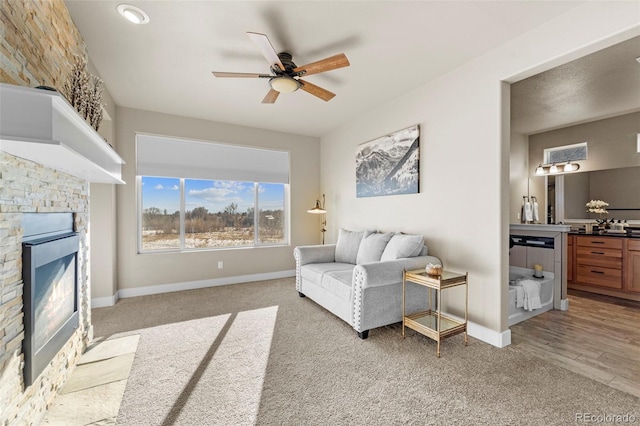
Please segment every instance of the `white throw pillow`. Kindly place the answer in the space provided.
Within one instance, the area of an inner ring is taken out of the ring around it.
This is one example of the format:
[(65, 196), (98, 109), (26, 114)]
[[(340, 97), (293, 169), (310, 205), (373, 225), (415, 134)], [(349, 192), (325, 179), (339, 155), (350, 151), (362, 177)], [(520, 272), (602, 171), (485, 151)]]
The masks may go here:
[(352, 231), (343, 229), (339, 229), (339, 233), (335, 253), (335, 262), (344, 263), (356, 264), (356, 261), (359, 247), (362, 239), (365, 234), (365, 231)]
[(356, 264), (360, 264), (381, 261), (381, 256), (387, 245), (393, 236), (393, 233), (373, 233), (363, 237), (360, 244), (357, 255)]
[(386, 246), (380, 260), (385, 261), (418, 256), (422, 252), (424, 245), (424, 239), (422, 235), (402, 234), (395, 234)]

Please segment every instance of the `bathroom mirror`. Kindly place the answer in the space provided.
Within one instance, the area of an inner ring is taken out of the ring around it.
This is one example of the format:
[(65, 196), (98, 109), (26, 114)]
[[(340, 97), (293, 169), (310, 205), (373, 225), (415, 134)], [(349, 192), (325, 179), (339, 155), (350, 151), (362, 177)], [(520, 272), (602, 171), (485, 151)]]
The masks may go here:
[(553, 191), (554, 195), (562, 179), (562, 191), (563, 197), (556, 202), (563, 202), (564, 220), (578, 220), (599, 219), (598, 215), (586, 211), (585, 204), (591, 200), (602, 200), (608, 202), (608, 219), (635, 220), (640, 220), (640, 191), (636, 188), (640, 180), (640, 167), (630, 167), (557, 175), (552, 179), (548, 179), (547, 186), (548, 195)]

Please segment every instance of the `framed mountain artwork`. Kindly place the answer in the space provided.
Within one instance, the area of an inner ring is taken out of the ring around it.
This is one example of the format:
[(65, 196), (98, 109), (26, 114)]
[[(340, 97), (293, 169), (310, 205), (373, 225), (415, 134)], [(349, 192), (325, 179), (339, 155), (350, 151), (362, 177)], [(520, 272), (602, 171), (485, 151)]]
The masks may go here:
[(356, 158), (356, 193), (358, 198), (367, 197), (419, 193), (419, 125), (414, 125), (362, 144), (357, 147)]

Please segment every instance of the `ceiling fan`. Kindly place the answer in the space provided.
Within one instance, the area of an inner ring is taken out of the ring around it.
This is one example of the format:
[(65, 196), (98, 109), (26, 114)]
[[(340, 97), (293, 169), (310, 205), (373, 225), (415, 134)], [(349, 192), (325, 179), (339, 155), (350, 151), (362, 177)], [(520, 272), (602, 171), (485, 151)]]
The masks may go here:
[(292, 55), (286, 52), (277, 53), (266, 35), (253, 32), (247, 32), (248, 36), (259, 48), (270, 65), (271, 74), (247, 73), (219, 72), (214, 71), (213, 76), (218, 77), (247, 78), (264, 78), (269, 79), (270, 89), (261, 103), (275, 103), (280, 93), (291, 92), (301, 89), (325, 101), (332, 99), (336, 95), (327, 90), (301, 79), (300, 77), (324, 72), (348, 66), (351, 64), (343, 53), (301, 66), (297, 66), (292, 59)]

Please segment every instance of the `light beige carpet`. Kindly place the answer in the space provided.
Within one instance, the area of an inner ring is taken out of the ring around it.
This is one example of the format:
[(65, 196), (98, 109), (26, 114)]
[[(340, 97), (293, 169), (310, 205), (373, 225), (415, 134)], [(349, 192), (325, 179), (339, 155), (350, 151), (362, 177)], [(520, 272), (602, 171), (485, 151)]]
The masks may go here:
[(577, 415), (632, 415), (640, 421), (640, 399), (511, 348), (498, 349), (472, 338), (465, 348), (461, 334), (443, 342), (441, 359), (435, 357), (435, 342), (407, 329), (407, 338), (402, 339), (399, 324), (372, 330), (367, 340), (360, 340), (352, 328), (307, 298), (298, 298), (293, 279), (283, 279), (120, 300), (115, 307), (95, 309), (93, 315), (96, 336), (136, 333), (141, 335), (139, 344), (118, 417), (118, 425), (412, 425), (574, 425)]

